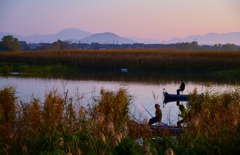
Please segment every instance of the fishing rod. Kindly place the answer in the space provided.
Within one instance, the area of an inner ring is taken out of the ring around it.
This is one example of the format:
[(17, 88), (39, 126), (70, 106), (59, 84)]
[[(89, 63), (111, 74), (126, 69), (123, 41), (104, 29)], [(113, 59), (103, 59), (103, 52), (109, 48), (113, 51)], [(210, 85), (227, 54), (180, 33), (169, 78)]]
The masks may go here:
[(142, 103), (141, 102), (141, 106), (148, 112), (151, 117), (153, 117), (149, 111), (144, 107)]

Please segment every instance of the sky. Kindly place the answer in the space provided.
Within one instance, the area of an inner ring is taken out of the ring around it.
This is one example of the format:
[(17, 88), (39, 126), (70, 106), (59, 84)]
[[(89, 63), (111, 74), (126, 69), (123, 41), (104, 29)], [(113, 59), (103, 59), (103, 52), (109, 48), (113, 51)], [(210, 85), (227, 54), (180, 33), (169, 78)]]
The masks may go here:
[(7, 32), (25, 36), (30, 36), (36, 34), (54, 34), (66, 28), (75, 28), (93, 33), (111, 32), (123, 37), (135, 37), (148, 39), (169, 40), (174, 37), (183, 38), (192, 35), (204, 35), (210, 33), (219, 33), (240, 32), (240, 0), (0, 0), (0, 32)]

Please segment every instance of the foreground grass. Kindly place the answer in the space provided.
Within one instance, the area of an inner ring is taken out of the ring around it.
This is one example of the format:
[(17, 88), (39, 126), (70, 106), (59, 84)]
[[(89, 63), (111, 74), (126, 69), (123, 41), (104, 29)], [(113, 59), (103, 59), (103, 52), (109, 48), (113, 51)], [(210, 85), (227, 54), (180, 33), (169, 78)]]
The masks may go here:
[[(231, 92), (226, 92), (222, 94), (207, 92), (204, 98), (199, 98), (196, 91), (193, 92), (187, 105), (191, 115), (187, 130), (183, 133), (174, 137), (170, 136), (157, 136), (151, 132), (147, 126), (141, 127), (129, 117), (129, 107), (133, 98), (126, 92), (128, 91), (120, 88), (117, 92), (101, 90), (99, 96), (93, 96), (84, 107), (81, 101), (82, 97), (78, 94), (70, 98), (67, 92), (62, 95), (55, 89), (46, 93), (44, 101), (32, 98), (30, 102), (24, 102), (17, 98), (17, 95), (13, 87), (5, 87), (0, 90), (0, 154), (73, 154), (77, 155), (86, 154), (117, 154), (151, 154), (155, 155), (159, 154), (163, 154), (167, 151), (172, 151), (176, 154), (237, 154), (240, 150), (240, 90), (237, 89)], [(137, 143), (136, 139), (142, 137), (142, 144)]]
[(62, 96), (55, 90), (53, 90), (46, 95), (43, 103), (36, 99), (32, 99), (32, 101), (28, 103), (24, 103), (20, 100), (17, 99), (14, 88), (10, 87), (7, 88), (3, 88), (0, 92), (0, 154), (78, 154), (76, 155), (85, 154), (135, 154), (134, 151), (143, 152), (140, 146), (136, 144), (133, 140), (126, 136), (126, 123), (128, 119), (128, 113), (131, 97), (127, 95), (125, 90), (121, 89), (117, 92), (107, 92), (103, 90), (100, 93), (100, 100), (93, 98), (91, 103), (88, 104), (87, 108), (78, 103), (81, 99), (81, 95), (74, 100), (66, 95)]
[(32, 72), (36, 73), (47, 72), (72, 71), (76, 72), (83, 71), (118, 71), (122, 68), (128, 68), (129, 71), (133, 72), (137, 71), (144, 72), (178, 71), (211, 72), (218, 72), (227, 71), (234, 72), (234, 74), (239, 73), (240, 67), (240, 51), (192, 51), (168, 50), (140, 49), (129, 49), (125, 50), (76, 50), (54, 51), (39, 51), (17, 52), (0, 52), (0, 70), (3, 72), (10, 72), (14, 71), (21, 72)]

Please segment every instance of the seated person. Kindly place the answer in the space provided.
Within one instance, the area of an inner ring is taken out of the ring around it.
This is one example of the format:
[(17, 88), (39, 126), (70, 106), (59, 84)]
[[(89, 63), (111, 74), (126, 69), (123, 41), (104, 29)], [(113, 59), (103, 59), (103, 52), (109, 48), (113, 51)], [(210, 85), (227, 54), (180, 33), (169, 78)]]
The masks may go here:
[(185, 88), (185, 84), (183, 80), (181, 80), (181, 84), (179, 88), (178, 90), (177, 88), (177, 95), (180, 95), (180, 91), (183, 91)]
[(179, 120), (177, 123), (177, 127), (180, 128), (182, 123), (186, 123), (187, 121), (187, 114), (188, 116), (187, 109), (183, 106), (185, 105), (179, 105), (179, 109), (181, 112), (182, 113), (177, 116), (182, 117), (182, 120)]
[(150, 126), (155, 123), (157, 122), (161, 123), (162, 116), (162, 112), (160, 108), (160, 105), (159, 104), (155, 104), (155, 110), (156, 108), (155, 114), (156, 116), (151, 118), (148, 123), (149, 126), (150, 124)]

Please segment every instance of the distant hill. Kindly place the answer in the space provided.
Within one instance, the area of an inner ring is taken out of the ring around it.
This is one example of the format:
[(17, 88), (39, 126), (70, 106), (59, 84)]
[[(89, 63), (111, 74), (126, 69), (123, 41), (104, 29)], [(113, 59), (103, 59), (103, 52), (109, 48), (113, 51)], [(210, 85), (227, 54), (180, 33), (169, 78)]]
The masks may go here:
[(122, 37), (110, 32), (100, 33), (93, 34), (93, 33), (73, 28), (68, 28), (62, 30), (55, 34), (50, 34), (44, 35), (36, 34), (31, 36), (25, 37), (16, 34), (4, 32), (0, 32), (0, 38), (7, 35), (11, 35), (14, 37), (18, 38), (19, 41), (25, 41), (28, 43), (51, 43), (58, 40), (58, 39), (63, 40), (69, 40), (72, 42), (78, 43), (79, 41), (82, 43), (86, 43), (97, 42), (101, 44), (107, 43), (110, 44), (114, 43), (115, 44), (123, 44), (125, 43), (130, 44), (134, 43), (157, 44), (161, 44), (162, 42), (165, 44), (173, 43), (197, 41), (199, 45), (205, 44), (210, 45), (219, 44), (217, 43), (223, 44), (230, 43), (238, 45), (240, 45), (240, 32), (222, 33), (224, 34), (211, 33), (204, 35), (197, 35), (189, 36), (185, 38), (173, 38), (168, 41), (160, 41), (156, 39), (139, 38), (135, 37)]
[(16, 38), (18, 38), (18, 40), (21, 40), (19, 38), (24, 38), (22, 36), (11, 33), (5, 32), (0, 32), (0, 39), (4, 38), (2, 37), (4, 36), (11, 35)]
[(86, 43), (97, 42), (101, 44), (122, 44), (126, 43), (130, 44), (131, 42), (131, 44), (135, 42), (135, 41), (125, 38), (119, 36), (113, 33), (107, 32), (103, 33), (97, 33), (85, 38), (80, 40), (82, 44), (83, 43)]
[(200, 35), (189, 36), (185, 38), (173, 38), (166, 43), (172, 43), (187, 42), (191, 42), (196, 40), (197, 41), (199, 45), (204, 44), (212, 45), (217, 44), (225, 44), (229, 43), (233, 44), (240, 45), (240, 32), (233, 32), (229, 33), (225, 33), (221, 34), (214, 33), (210, 33), (202, 36)]
[(32, 43), (42, 43), (40, 42), (48, 43), (52, 43), (58, 40), (58, 39), (63, 40), (79, 40), (88, 36), (92, 35), (92, 33), (88, 32), (73, 28), (67, 28), (69, 29), (64, 29), (55, 34), (44, 35), (36, 34), (32, 36), (26, 37), (25, 37), (18, 35), (10, 33), (1, 33), (0, 31), (0, 37), (2, 38), (4, 36), (9, 35), (13, 35), (11, 36), (15, 37), (19, 39), (17, 40), (24, 41)]

